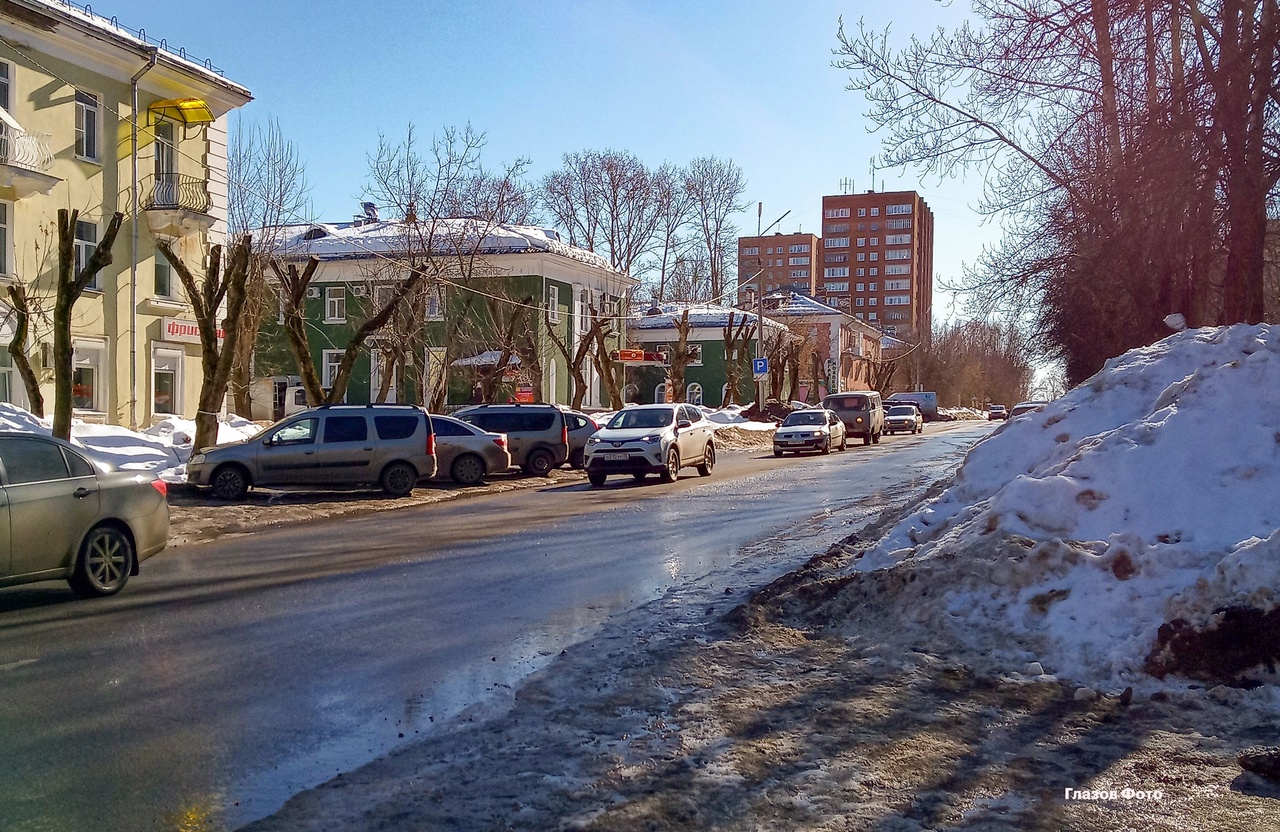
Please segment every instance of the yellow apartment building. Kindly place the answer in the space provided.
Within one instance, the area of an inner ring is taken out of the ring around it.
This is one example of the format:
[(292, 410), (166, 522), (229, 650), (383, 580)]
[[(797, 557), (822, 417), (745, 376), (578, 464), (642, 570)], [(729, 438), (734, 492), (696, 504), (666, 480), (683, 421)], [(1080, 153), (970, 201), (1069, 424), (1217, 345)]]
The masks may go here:
[[(51, 317), (56, 263), (58, 209), (81, 211), (75, 233), (77, 264), (84, 262), (117, 210), (126, 216), (112, 251), (114, 259), (77, 304), (73, 313), (75, 417), (142, 429), (169, 414), (194, 417), (201, 380), (200, 353), (194, 318), (176, 274), (156, 249), (157, 240), (169, 240), (199, 275), (210, 246), (225, 240), (227, 213), (227, 113), (251, 101), (249, 90), (226, 79), (216, 67), (73, 3), (56, 0), (6, 0), (0, 7), (0, 284), (23, 284), (36, 302), (25, 352), (40, 379), (47, 414), (53, 410)], [(0, 303), (0, 401), (29, 406), (22, 382), (5, 349), (14, 336), (12, 308)], [(0, 302), (9, 300), (6, 288), (0, 285)]]

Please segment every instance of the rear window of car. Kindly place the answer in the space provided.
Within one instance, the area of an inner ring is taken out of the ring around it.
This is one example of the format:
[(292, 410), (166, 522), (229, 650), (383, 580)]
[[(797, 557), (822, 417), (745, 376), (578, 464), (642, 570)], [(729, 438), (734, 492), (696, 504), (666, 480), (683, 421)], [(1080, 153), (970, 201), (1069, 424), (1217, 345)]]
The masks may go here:
[(852, 396), (833, 398), (827, 400), (826, 406), (832, 409), (855, 410), (864, 410), (868, 409), (868, 400), (866, 396)]
[(3, 462), (8, 484), (13, 485), (68, 478), (68, 468), (60, 447), (55, 444), (34, 439), (20, 438), (0, 439), (0, 458)]
[(475, 435), (469, 427), (462, 423), (447, 419), (435, 417), (433, 421), (434, 430), (437, 436), (471, 436)]
[(323, 443), (350, 442), (359, 442), (366, 441), (368, 437), (367, 421), (363, 415), (355, 416), (330, 416), (326, 417), (323, 438)]
[(397, 440), (406, 439), (414, 435), (422, 419), (417, 415), (387, 415), (387, 416), (374, 416), (375, 427), (380, 440)]
[(508, 433), (540, 432), (550, 430), (555, 424), (557, 414), (546, 412), (517, 412), (515, 413), (476, 413), (463, 416), (463, 420), (489, 432)]

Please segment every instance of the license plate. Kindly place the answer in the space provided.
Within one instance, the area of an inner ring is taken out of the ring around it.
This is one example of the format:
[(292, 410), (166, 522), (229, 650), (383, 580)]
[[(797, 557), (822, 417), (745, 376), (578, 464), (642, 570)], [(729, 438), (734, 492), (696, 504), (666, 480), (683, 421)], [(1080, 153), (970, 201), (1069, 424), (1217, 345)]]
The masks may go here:
[(624, 461), (628, 460), (630, 455), (626, 453), (605, 453), (602, 455), (604, 460), (609, 461)]

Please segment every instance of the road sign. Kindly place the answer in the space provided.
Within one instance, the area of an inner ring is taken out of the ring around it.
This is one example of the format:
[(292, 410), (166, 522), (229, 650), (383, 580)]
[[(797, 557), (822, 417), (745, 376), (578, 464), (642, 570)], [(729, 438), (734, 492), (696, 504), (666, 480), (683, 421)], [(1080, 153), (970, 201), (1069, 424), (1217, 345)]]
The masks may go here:
[(753, 376), (756, 381), (764, 379), (768, 374), (768, 358), (755, 358), (752, 362)]

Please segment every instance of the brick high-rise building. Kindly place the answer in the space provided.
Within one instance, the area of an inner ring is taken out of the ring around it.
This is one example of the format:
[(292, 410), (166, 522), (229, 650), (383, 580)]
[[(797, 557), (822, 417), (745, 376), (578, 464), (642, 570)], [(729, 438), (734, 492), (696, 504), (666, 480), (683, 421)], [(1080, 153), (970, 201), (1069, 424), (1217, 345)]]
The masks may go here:
[(873, 323), (899, 338), (914, 340), (929, 332), (932, 322), (933, 213), (915, 191), (901, 191), (823, 196), (822, 248), (814, 261), (817, 297), (830, 306), (852, 313), (855, 317)]
[[(822, 253), (818, 236), (809, 233), (777, 234), (738, 238), (738, 303), (746, 303), (759, 289), (762, 282), (765, 294), (781, 291), (789, 291), (809, 296), (814, 296), (820, 274)], [(762, 272), (758, 278), (753, 279), (757, 272)]]

